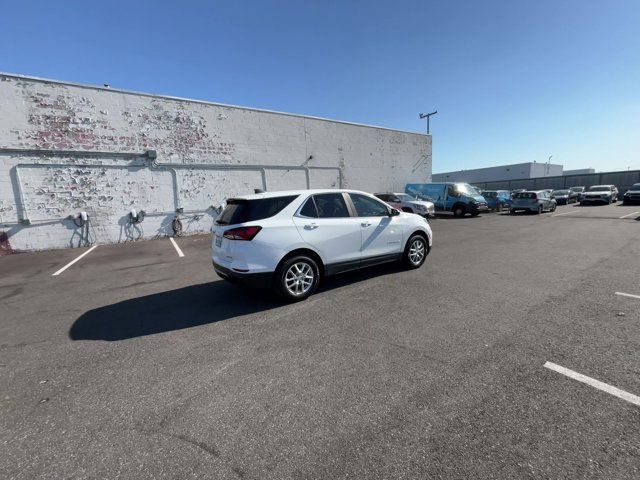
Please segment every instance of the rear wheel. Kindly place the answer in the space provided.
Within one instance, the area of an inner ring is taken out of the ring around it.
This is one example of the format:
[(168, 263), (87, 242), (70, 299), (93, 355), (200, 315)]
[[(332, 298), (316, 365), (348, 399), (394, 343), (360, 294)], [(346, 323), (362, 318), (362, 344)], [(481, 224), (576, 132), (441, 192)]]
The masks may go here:
[(317, 263), (311, 258), (305, 255), (299, 255), (288, 259), (281, 264), (276, 273), (274, 288), (278, 294), (287, 300), (292, 302), (304, 300), (308, 297), (316, 290), (319, 283), (319, 269)]
[(516, 210), (514, 209), (510, 209), (510, 214), (515, 214), (516, 212)]
[(537, 210), (537, 214), (542, 214), (543, 212), (543, 207), (544, 206), (540, 205)]
[(411, 237), (407, 243), (403, 255), (402, 262), (407, 268), (414, 269), (419, 268), (425, 261), (428, 250), (428, 245), (426, 240), (422, 235), (416, 234)]

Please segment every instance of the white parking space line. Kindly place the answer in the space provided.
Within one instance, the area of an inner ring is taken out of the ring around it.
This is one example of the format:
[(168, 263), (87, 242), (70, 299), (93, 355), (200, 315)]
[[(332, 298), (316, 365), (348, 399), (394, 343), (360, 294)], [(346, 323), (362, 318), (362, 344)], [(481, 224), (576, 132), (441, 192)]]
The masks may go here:
[(640, 397), (619, 389), (608, 384), (604, 383), (592, 378), (581, 374), (551, 362), (545, 362), (544, 367), (562, 374), (568, 377), (591, 386), (595, 388), (627, 401), (635, 405), (640, 406)]
[(615, 292), (615, 295), (624, 296), (622, 297), (627, 297), (631, 298), (640, 299), (640, 295), (637, 295), (620, 292)]
[(573, 379), (591, 386), (609, 394), (627, 401), (636, 405), (640, 406), (640, 397), (615, 387), (608, 384), (574, 371), (551, 362), (547, 362), (543, 365), (550, 370), (552, 370)]
[(567, 212), (551, 215), (555, 217), (557, 216), (560, 216), (569, 214), (573, 213), (577, 213), (578, 212), (569, 211), (571, 212)]
[(83, 253), (73, 260), (61, 268), (59, 270), (52, 274), (52, 276), (58, 276), (74, 264), (80, 260), (87, 255), (96, 248), (99, 245), (95, 245), (90, 248), (90, 249)]
[(623, 219), (631, 216), (634, 215), (640, 214), (640, 212), (636, 211), (638, 212), (633, 212), (623, 216), (619, 217), (619, 219)]
[(169, 237), (169, 238), (175, 249), (178, 254), (179, 257), (183, 257), (185, 256), (184, 254), (176, 242), (173, 237)]

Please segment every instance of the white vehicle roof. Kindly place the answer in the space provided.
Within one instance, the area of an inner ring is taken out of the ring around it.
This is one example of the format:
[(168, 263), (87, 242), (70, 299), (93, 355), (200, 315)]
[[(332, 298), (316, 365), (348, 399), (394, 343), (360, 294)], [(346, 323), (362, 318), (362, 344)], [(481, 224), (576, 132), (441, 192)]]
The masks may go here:
[(229, 198), (244, 200), (252, 200), (277, 197), (299, 195), (308, 195), (326, 193), (343, 193), (341, 192), (363, 194), (371, 196), (371, 194), (363, 191), (343, 189), (307, 189), (303, 190), (272, 191), (254, 194), (242, 195), (238, 195)]

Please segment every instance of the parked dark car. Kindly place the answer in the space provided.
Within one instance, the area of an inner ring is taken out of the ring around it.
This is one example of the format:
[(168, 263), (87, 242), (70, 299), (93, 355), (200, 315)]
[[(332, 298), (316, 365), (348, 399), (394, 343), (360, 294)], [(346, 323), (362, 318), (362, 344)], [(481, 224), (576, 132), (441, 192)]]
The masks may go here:
[(556, 201), (544, 190), (540, 190), (538, 191), (528, 191), (517, 193), (514, 195), (510, 210), (512, 214), (522, 210), (532, 213), (543, 213), (544, 211), (548, 211), (552, 212), (556, 210)]
[(623, 205), (629, 205), (637, 203), (640, 203), (640, 183), (636, 183), (631, 186), (625, 193), (623, 197)]
[(558, 205), (565, 205), (578, 202), (578, 194), (568, 189), (566, 190), (554, 190), (550, 196), (555, 199)]
[(616, 187), (612, 185), (597, 185), (589, 187), (583, 195), (582, 200), (580, 201), (580, 205), (595, 204), (601, 203), (606, 204), (616, 203), (618, 192)]
[(487, 202), (489, 209), (494, 210), (501, 210), (504, 208), (509, 208), (512, 202), (511, 195), (510, 191), (506, 190), (485, 190), (481, 193)]
[(571, 189), (569, 190), (578, 195), (578, 201), (582, 200), (583, 195), (586, 190), (587, 189), (583, 186), (575, 186), (570, 188)]

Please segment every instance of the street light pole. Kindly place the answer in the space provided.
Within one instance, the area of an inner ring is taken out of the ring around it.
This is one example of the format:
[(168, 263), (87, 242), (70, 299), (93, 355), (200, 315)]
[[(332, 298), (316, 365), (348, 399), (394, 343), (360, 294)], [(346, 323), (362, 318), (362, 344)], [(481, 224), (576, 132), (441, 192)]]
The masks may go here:
[(433, 112), (427, 114), (419, 113), (419, 118), (422, 119), (427, 118), (427, 134), (430, 134), (430, 117), (438, 113), (437, 110)]

